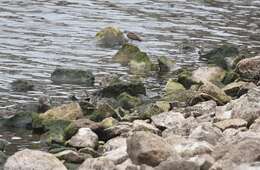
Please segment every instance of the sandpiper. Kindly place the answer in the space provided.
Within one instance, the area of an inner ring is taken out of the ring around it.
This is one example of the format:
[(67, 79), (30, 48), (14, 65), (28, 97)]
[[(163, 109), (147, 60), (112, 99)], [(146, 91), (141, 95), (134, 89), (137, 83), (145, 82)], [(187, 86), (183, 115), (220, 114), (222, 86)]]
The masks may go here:
[(136, 34), (137, 33), (130, 32), (126, 32), (127, 34), (126, 35), (129, 39), (137, 41), (142, 41), (141, 37)]

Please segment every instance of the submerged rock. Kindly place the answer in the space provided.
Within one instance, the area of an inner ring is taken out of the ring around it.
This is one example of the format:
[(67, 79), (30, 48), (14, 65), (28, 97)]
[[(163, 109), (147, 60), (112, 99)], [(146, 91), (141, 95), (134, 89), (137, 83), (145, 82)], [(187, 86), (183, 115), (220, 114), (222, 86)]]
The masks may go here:
[(34, 90), (34, 83), (33, 85), (32, 81), (20, 79), (16, 80), (11, 83), (11, 87), (14, 91), (21, 92), (25, 92)]
[(172, 68), (175, 63), (175, 61), (167, 58), (168, 57), (162, 56), (161, 56), (157, 59), (158, 61), (159, 69), (159, 73), (165, 73), (171, 71)]
[(41, 151), (32, 150), (28, 149), (27, 149), (20, 151), (15, 153), (15, 154), (8, 158), (4, 166), (4, 169), (6, 170), (25, 169), (49, 170), (67, 170), (67, 169), (54, 155)]
[[(11, 117), (4, 120), (3, 121), (3, 125), (7, 127), (20, 128), (24, 128), (31, 129), (32, 127), (32, 117), (34, 113), (24, 112), (20, 113), (16, 113), (18, 114), (14, 115)], [(35, 114), (37, 115), (36, 112)]]
[(112, 47), (120, 45), (123, 45), (126, 41), (125, 37), (124, 36), (123, 32), (120, 31), (119, 28), (111, 26), (112, 27), (106, 27), (100, 31), (96, 33), (96, 35), (97, 43), (102, 46), (107, 47)]
[(94, 84), (94, 80), (95, 80), (94, 76), (91, 71), (88, 71), (76, 69), (66, 69), (58, 68), (54, 70), (54, 71), (51, 75), (51, 79), (54, 83), (58, 83), (58, 84), (62, 83), (75, 84), (80, 84), (88, 86), (92, 86)]

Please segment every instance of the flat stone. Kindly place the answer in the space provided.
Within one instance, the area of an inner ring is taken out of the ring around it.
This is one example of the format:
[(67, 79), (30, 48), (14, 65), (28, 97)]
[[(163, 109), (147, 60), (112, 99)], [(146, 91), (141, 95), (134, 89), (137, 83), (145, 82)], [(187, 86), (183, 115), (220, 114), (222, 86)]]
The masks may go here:
[(247, 122), (245, 120), (241, 119), (226, 119), (228, 120), (219, 121), (221, 122), (214, 123), (214, 125), (223, 131), (226, 129), (231, 128), (236, 128), (245, 127), (247, 126)]

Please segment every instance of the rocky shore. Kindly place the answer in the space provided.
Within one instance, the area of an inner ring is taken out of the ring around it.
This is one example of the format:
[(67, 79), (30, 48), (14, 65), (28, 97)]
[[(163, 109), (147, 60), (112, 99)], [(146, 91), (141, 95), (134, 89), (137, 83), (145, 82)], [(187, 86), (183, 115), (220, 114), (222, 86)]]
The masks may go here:
[[(18, 110), (16, 114), (9, 118), (1, 119), (0, 126), (5, 127), (13, 127), (33, 130), (33, 133), (41, 134), (41, 141), (46, 144), (48, 149), (24, 149), (10, 156), (5, 155), (5, 147), (10, 143), (4, 139), (0, 139), (0, 160), (1, 168), (5, 170), (15, 170), (19, 169), (28, 170), (36, 169), (41, 170), (173, 170), (260, 170), (260, 89), (259, 85), (260, 73), (260, 56), (248, 50), (242, 49), (229, 45), (224, 45), (200, 55), (200, 59), (208, 65), (198, 68), (186, 68), (174, 69), (174, 61), (160, 55), (155, 62), (144, 52), (127, 40), (123, 33), (118, 28), (107, 27), (96, 34), (97, 44), (105, 48), (118, 47), (118, 52), (112, 57), (116, 62), (129, 67), (130, 76), (122, 78), (116, 75), (109, 75), (102, 80), (98, 90), (82, 98), (71, 96), (71, 102), (56, 106), (52, 105), (48, 96), (41, 97), (37, 106), (30, 110)], [(95, 86), (95, 77), (90, 70), (83, 70), (56, 68), (50, 78), (54, 83), (82, 84), (86, 86)], [(146, 85), (143, 80), (147, 77), (164, 77), (164, 86), (154, 98), (150, 96)], [(34, 83), (26, 80), (17, 80), (11, 84), (12, 88), (17, 91), (25, 92), (34, 88)]]

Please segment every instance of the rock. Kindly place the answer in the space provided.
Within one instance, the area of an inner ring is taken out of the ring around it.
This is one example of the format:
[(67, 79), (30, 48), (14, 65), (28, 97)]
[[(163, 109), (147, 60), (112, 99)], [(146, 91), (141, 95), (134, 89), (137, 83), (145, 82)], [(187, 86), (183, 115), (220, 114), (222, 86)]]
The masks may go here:
[(98, 136), (92, 131), (90, 130), (92, 129), (86, 128), (80, 128), (76, 134), (76, 135), (73, 136), (68, 142), (68, 144), (74, 147), (81, 148), (87, 147), (94, 148), (97, 146), (98, 140)]
[(222, 81), (225, 76), (226, 71), (221, 68), (216, 66), (212, 67), (200, 67), (192, 72), (192, 77), (191, 75), (192, 80), (199, 83), (200, 82), (206, 83), (209, 82), (214, 83), (218, 83)]
[(178, 79), (177, 81), (183, 85), (186, 89), (190, 89), (192, 85), (194, 85), (199, 84), (199, 83), (193, 80), (192, 76), (192, 72), (186, 69), (182, 69), (178, 75)]
[[(239, 99), (233, 100), (229, 103), (224, 106), (218, 107), (217, 106), (216, 113), (216, 117), (217, 115), (218, 119), (223, 118), (238, 118), (243, 119), (247, 121), (249, 126), (253, 123), (255, 119), (257, 119), (260, 115), (260, 106), (259, 102), (260, 98), (260, 90), (259, 88), (249, 89), (248, 93), (240, 97)], [(225, 113), (224, 115), (222, 114)]]
[(189, 159), (188, 161), (194, 162), (194, 163), (200, 167), (200, 170), (209, 170), (211, 166), (212, 166), (214, 162), (214, 157), (213, 159), (210, 155), (206, 154), (204, 155), (198, 155)]
[(125, 92), (123, 93), (121, 93), (117, 98), (122, 108), (126, 109), (128, 110), (133, 108), (136, 107), (142, 103), (141, 99), (140, 99), (137, 97), (132, 96), (128, 94)]
[(257, 57), (248, 58), (244, 59), (239, 62), (238, 63), (236, 67), (236, 72), (244, 79), (248, 81), (249, 80), (259, 80), (260, 70), (259, 63), (260, 65), (260, 56), (255, 56)]
[(154, 125), (144, 122), (146, 121), (140, 120), (135, 120), (133, 123), (133, 131), (147, 131), (157, 134), (161, 133), (160, 132), (159, 128), (158, 130)]
[(117, 166), (117, 170), (139, 170), (139, 166), (133, 164), (131, 160), (129, 159), (128, 159), (122, 163), (118, 165)]
[(234, 82), (227, 85), (223, 88), (222, 89), (226, 94), (232, 97), (234, 97), (238, 96), (238, 93), (241, 88), (247, 84), (246, 82), (240, 81), (238, 82)]
[(151, 117), (153, 124), (157, 127), (162, 129), (169, 128), (169, 129), (180, 125), (184, 122), (185, 119), (181, 113), (177, 112), (169, 111), (171, 112), (166, 112), (156, 115), (155, 115)]
[(256, 132), (260, 132), (260, 118), (259, 118), (254, 121), (254, 122), (250, 127), (250, 131)]
[(91, 71), (88, 71), (76, 69), (66, 69), (58, 68), (54, 70), (54, 71), (51, 75), (51, 79), (54, 83), (61, 84), (65, 83), (70, 84), (80, 84), (88, 86), (90, 86), (94, 85), (94, 80), (95, 80), (94, 76)]
[(122, 137), (116, 137), (114, 138), (113, 138), (109, 140), (104, 144), (103, 148), (103, 152), (107, 152), (118, 149), (119, 148), (127, 145), (126, 142), (126, 138)]
[(25, 112), (20, 112), (22, 113), (17, 113), (17, 114), (11, 117), (4, 120), (3, 125), (7, 127), (18, 128), (22, 128), (31, 129), (32, 127), (32, 117), (33, 113)]
[(219, 140), (223, 137), (222, 131), (218, 129), (213, 127), (211, 124), (212, 123), (205, 123), (198, 126), (198, 127), (192, 130), (190, 136), (189, 134), (189, 138), (192, 138), (201, 141), (206, 141), (212, 145), (216, 145)]
[(49, 110), (46, 112), (40, 115), (40, 118), (44, 120), (43, 121), (55, 120), (60, 119), (65, 120), (69, 120), (69, 121), (78, 119), (83, 117), (83, 114), (81, 109), (78, 103), (74, 102), (73, 103), (65, 104), (62, 105)]
[(200, 167), (193, 162), (189, 161), (182, 160), (178, 161), (166, 161), (162, 162), (159, 166), (155, 167), (154, 170), (200, 170)]
[(46, 95), (43, 95), (39, 97), (38, 101), (38, 105), (37, 112), (39, 113), (43, 113), (50, 109), (51, 107), (51, 101), (50, 97)]
[[(147, 57), (147, 55), (146, 54), (141, 52), (141, 51), (137, 46), (130, 44), (124, 44), (115, 55), (114, 57), (113, 55), (113, 59), (117, 62), (122, 63), (120, 64), (125, 65), (129, 64), (130, 61), (136, 58), (137, 58), (144, 56), (145, 56), (146, 59)], [(138, 56), (139, 54), (139, 57)]]
[(144, 104), (137, 108), (138, 118), (141, 119), (149, 119), (154, 115), (156, 115), (163, 112), (163, 109), (160, 107), (155, 103), (152, 103), (148, 104)]
[(82, 163), (84, 160), (85, 159), (76, 152), (71, 150), (65, 150), (61, 152), (55, 154), (55, 156), (61, 160), (65, 160), (66, 162), (77, 163)]
[(226, 71), (225, 77), (223, 78), (222, 83), (225, 85), (229, 84), (237, 80), (238, 78), (239, 80), (239, 74), (238, 74), (234, 71), (232, 70), (228, 70), (230, 71)]
[(223, 105), (227, 103), (231, 100), (231, 98), (225, 94), (225, 92), (218, 87), (212, 83), (208, 83), (210, 82), (206, 83), (201, 86), (200, 85), (199, 91), (203, 93), (208, 94), (208, 95), (213, 97), (211, 98), (219, 104), (219, 105)]
[(90, 159), (86, 159), (81, 166), (77, 169), (80, 170), (116, 170), (116, 167), (113, 162), (105, 158), (88, 158)]
[(255, 162), (251, 163), (245, 163), (240, 165), (235, 168), (237, 170), (259, 170), (260, 168), (260, 162)]
[(4, 152), (0, 151), (0, 169), (2, 170), (6, 161), (8, 157)]
[(78, 119), (73, 121), (72, 124), (72, 126), (76, 126), (77, 129), (82, 128), (90, 128), (93, 132), (97, 132), (103, 129), (103, 126), (99, 123), (93, 121), (86, 118), (81, 118), (83, 119)]
[(102, 97), (115, 97), (115, 98), (121, 94), (121, 93), (125, 92), (129, 94), (129, 95), (136, 96), (140, 94), (146, 94), (146, 90), (143, 83), (139, 82), (119, 82), (121, 83), (117, 83), (110, 86), (108, 86), (99, 91), (98, 94), (99, 95)]
[[(210, 64), (214, 64), (223, 68), (226, 69), (232, 68), (233, 63), (232, 60), (234, 60), (237, 55), (239, 54), (239, 50), (235, 47), (230, 45), (223, 45), (219, 47), (210, 51), (206, 54), (200, 56), (200, 59), (206, 59), (207, 63)], [(231, 59), (231, 63), (230, 61)]]
[(14, 91), (21, 92), (25, 92), (34, 90), (34, 83), (33, 85), (32, 81), (20, 79), (16, 80), (11, 83), (11, 87)]
[(142, 131), (137, 131), (139, 132), (136, 132), (131, 136), (127, 139), (127, 152), (130, 158), (133, 163), (138, 164), (146, 164), (152, 166), (156, 166), (160, 164), (160, 162), (164, 161), (171, 156), (178, 157), (171, 149), (170, 145), (169, 145), (160, 137), (151, 133)]
[(155, 105), (159, 107), (158, 108), (164, 112), (168, 112), (170, 110), (171, 106), (169, 102), (165, 101), (156, 101)]
[(171, 79), (170, 78), (167, 82), (167, 83), (164, 89), (166, 93), (167, 94), (174, 93), (176, 92), (185, 90), (184, 86), (181, 84)]
[(246, 127), (247, 123), (245, 120), (241, 119), (229, 119), (221, 121), (213, 124), (215, 125), (215, 126), (223, 131), (228, 128), (235, 128)]
[(131, 73), (136, 74), (146, 74), (153, 70), (154, 70), (154, 66), (149, 57), (145, 52), (140, 52), (136, 54), (134, 58), (130, 60), (129, 65), (129, 69)]
[(128, 159), (127, 148), (126, 150), (126, 145), (124, 145), (114, 150), (109, 151), (104, 153), (103, 156), (105, 158), (112, 161), (115, 165), (123, 163), (124, 161)]
[(117, 112), (116, 111), (111, 104), (105, 101), (104, 102), (102, 101), (98, 101), (96, 105), (96, 108), (91, 115), (88, 115), (88, 117), (92, 120), (96, 122), (99, 122), (106, 118), (111, 117), (115, 117), (117, 116)]
[(126, 122), (120, 122), (115, 126), (111, 127), (104, 130), (104, 134), (105, 133), (103, 137), (105, 137), (105, 139), (109, 139), (113, 138), (117, 136), (123, 136), (128, 137), (130, 133), (132, 130), (132, 123)]
[(108, 118), (103, 119), (101, 123), (101, 125), (104, 129), (109, 128), (114, 126), (119, 122), (117, 120), (112, 117), (108, 117)]
[(24, 169), (51, 170), (67, 170), (67, 169), (54, 155), (41, 151), (32, 150), (28, 149), (27, 149), (20, 151), (15, 153), (15, 154), (8, 158), (4, 166), (4, 168), (5, 170)]
[(260, 143), (260, 139), (246, 138), (241, 140), (235, 140), (237, 141), (224, 145), (220, 144), (219, 147), (215, 148), (213, 155), (216, 161), (213, 165), (210, 170), (215, 170), (219, 169), (226, 170), (234, 169), (239, 165), (245, 163), (250, 163), (258, 160), (259, 159), (260, 149), (259, 147)]
[(100, 31), (96, 34), (97, 43), (102, 46), (107, 47), (112, 47), (120, 45), (123, 45), (126, 41), (126, 39), (124, 37), (123, 32), (120, 31), (119, 28), (111, 26), (112, 27), (106, 27)]
[(159, 68), (159, 72), (161, 73), (165, 73), (171, 71), (171, 70), (173, 66), (176, 62), (175, 61), (168, 58), (164, 56), (160, 56), (160, 58), (159, 56), (157, 60), (158, 62)]

